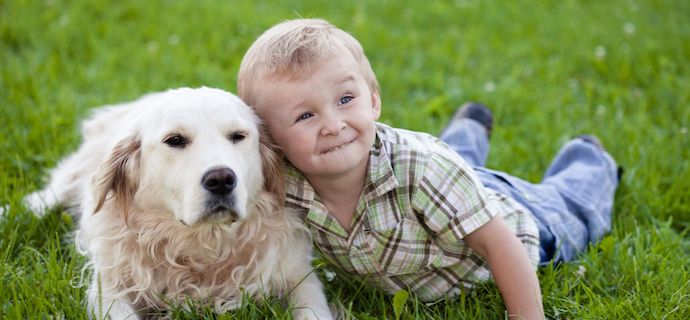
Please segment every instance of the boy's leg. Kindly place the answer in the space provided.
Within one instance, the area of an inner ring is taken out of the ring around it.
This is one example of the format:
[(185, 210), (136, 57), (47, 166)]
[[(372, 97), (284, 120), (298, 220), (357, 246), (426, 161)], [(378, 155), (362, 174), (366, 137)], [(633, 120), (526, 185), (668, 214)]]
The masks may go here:
[(492, 117), (488, 108), (479, 104), (467, 104), (460, 108), (442, 131), (440, 138), (474, 167), (484, 185), (511, 197), (527, 207), (538, 221), (541, 249), (540, 255), (542, 263), (556, 262), (573, 260), (591, 242), (597, 241), (606, 232), (610, 230), (613, 196), (619, 180), (617, 167), (615, 162), (594, 137), (586, 136), (572, 140), (565, 145), (555, 158), (540, 184), (534, 184), (504, 173), (483, 168), (488, 154)]
[(566, 143), (559, 152), (546, 172), (542, 183), (554, 187), (563, 198), (571, 214), (586, 225), (588, 232), (588, 242), (597, 242), (611, 227), (611, 215), (615, 191), (619, 182), (617, 163), (605, 150), (597, 138), (592, 136), (581, 136)]
[(540, 253), (541, 263), (570, 261), (576, 258), (579, 253), (586, 249), (589, 243), (596, 241), (606, 232), (610, 230), (611, 222), (611, 211), (615, 189), (618, 185), (617, 168), (615, 162), (593, 137), (572, 139), (563, 146), (548, 169), (542, 182), (536, 185), (505, 173), (483, 168), (475, 168), (481, 180), (486, 187), (500, 192), (511, 197), (528, 208), (537, 221), (539, 232), (541, 252)]
[(480, 167), (484, 166), (489, 150), (489, 138), (493, 122), (493, 117), (491, 111), (484, 105), (477, 103), (466, 103), (458, 109), (441, 133), (439, 137), (472, 166), (476, 167)]

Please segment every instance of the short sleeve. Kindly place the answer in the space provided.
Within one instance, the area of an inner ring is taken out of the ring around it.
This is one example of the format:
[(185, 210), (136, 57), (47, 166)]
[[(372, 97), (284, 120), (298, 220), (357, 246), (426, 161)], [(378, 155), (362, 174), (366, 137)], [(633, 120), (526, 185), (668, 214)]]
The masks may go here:
[(487, 192), (472, 169), (463, 159), (436, 153), (431, 156), (422, 176), (419, 184), (413, 193), (412, 204), (418, 219), (422, 222), (440, 247), (448, 252), (461, 253), (464, 249), (462, 239), (491, 220), (497, 213), (495, 209), (490, 206)]

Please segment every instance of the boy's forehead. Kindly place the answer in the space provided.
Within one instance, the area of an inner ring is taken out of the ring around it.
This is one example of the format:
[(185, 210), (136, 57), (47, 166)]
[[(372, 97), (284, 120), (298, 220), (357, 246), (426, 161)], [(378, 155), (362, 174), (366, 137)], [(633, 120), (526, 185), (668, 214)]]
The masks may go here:
[(299, 68), (295, 68), (283, 74), (275, 74), (267, 78), (270, 81), (275, 81), (296, 84), (308, 81), (318, 73), (321, 76), (329, 76), (334, 78), (333, 81), (338, 81), (345, 77), (353, 76), (356, 74), (363, 77), (359, 65), (354, 57), (348, 53), (336, 53), (323, 58), (317, 61), (313, 61)]
[(291, 102), (288, 100), (293, 100), (298, 93), (293, 90), (295, 83), (301, 80), (294, 79), (290, 79), (283, 77), (270, 77), (266, 76), (256, 82), (256, 92), (253, 106), (258, 115), (265, 120), (270, 117), (277, 116), (277, 113), (288, 108)]
[(355, 57), (348, 51), (343, 49), (344, 50), (331, 50), (326, 54), (319, 56), (298, 56), (291, 59), (270, 69), (266, 69), (264, 73), (265, 77), (270, 79), (279, 80), (302, 81), (309, 78), (322, 66), (335, 60), (346, 61), (350, 64), (355, 65), (357, 64)]
[(260, 108), (269, 105), (273, 104), (273, 100), (281, 99), (282, 92), (286, 90), (289, 84), (294, 81), (284, 78), (268, 77), (264, 77), (258, 82), (259, 92), (255, 100), (257, 105), (255, 106)]
[(256, 81), (254, 87), (257, 89), (255, 93), (254, 106), (263, 118), (267, 113), (286, 108), (307, 98), (310, 93), (315, 93), (311, 90), (311, 86), (329, 85), (338, 86), (358, 78), (364, 79), (362, 72), (354, 58), (350, 55), (340, 54), (335, 54), (319, 62), (312, 63), (309, 68), (302, 68), (285, 73), (275, 73), (271, 74), (265, 73)]

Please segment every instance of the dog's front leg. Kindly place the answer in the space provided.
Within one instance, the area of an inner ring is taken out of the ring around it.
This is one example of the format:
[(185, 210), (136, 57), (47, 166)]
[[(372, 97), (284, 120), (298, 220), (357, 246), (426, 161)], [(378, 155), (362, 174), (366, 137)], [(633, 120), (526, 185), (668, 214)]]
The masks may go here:
[(106, 319), (119, 320), (121, 319), (136, 320), (140, 318), (132, 306), (127, 302), (121, 299), (114, 299), (100, 292), (97, 280), (93, 280), (87, 292), (89, 318), (100, 320)]
[(297, 287), (292, 290), (289, 297), (290, 302), (294, 307), (293, 315), (294, 319), (314, 319), (327, 320), (334, 319), (329, 308), (321, 282), (314, 273), (311, 273), (299, 283)]

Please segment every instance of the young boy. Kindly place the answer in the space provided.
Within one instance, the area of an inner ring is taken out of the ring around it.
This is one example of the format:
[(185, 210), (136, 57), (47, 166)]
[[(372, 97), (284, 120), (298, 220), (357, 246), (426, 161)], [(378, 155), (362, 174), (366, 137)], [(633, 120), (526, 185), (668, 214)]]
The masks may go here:
[(440, 140), (427, 134), (392, 128), (376, 122), (382, 110), (377, 80), (360, 44), (352, 36), (322, 20), (298, 19), (277, 24), (259, 37), (244, 56), (238, 76), (239, 96), (254, 107), (287, 160), (286, 205), (302, 210), (316, 246), (326, 259), (350, 274), (365, 277), (390, 294), (405, 288), (426, 301), (451, 296), (493, 276), (510, 315), (531, 319), (544, 318), (540, 289), (535, 270), (537, 263), (570, 260), (609, 230), (613, 195), (618, 182), (615, 163), (595, 137), (585, 136), (568, 142), (555, 159), (541, 184), (531, 184), (502, 173), (482, 168), (487, 154), (492, 118), (490, 110), (479, 104), (469, 104), (459, 110), (443, 131)]

